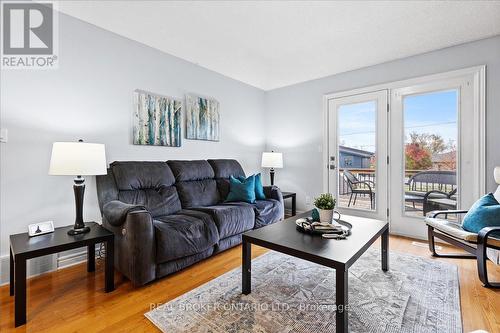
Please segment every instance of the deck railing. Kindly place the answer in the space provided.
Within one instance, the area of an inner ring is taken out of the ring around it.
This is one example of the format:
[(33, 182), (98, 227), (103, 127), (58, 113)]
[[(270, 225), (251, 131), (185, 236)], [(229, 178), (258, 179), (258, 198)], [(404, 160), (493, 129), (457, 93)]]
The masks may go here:
[[(361, 181), (370, 181), (376, 184), (376, 173), (375, 169), (370, 169), (366, 168), (362, 169), (348, 168), (342, 169), (342, 167), (339, 171), (340, 175), (339, 190), (339, 194), (341, 195), (350, 193), (350, 189), (343, 175), (343, 171), (346, 170), (350, 171), (353, 174)], [(433, 190), (439, 190), (445, 192), (450, 192), (457, 187), (455, 185), (449, 184), (445, 184), (433, 182), (416, 182), (413, 187), (415, 191), (423, 192), (427, 192)], [(405, 184), (413, 175), (426, 170), (405, 170)], [(407, 183), (405, 186), (405, 191), (410, 191), (410, 187)], [(361, 185), (361, 187), (368, 188), (365, 186)]]

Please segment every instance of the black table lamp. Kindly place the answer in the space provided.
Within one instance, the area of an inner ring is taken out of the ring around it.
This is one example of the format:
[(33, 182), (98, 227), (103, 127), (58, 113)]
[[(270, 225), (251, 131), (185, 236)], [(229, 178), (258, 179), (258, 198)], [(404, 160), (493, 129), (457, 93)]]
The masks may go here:
[(283, 158), (282, 153), (278, 153), (273, 151), (271, 152), (263, 152), (262, 157), (262, 162), (261, 166), (266, 168), (270, 168), (270, 177), (271, 185), (274, 185), (274, 176), (275, 172), (274, 168), (283, 168)]
[(74, 228), (68, 231), (68, 235), (75, 235), (89, 232), (90, 228), (85, 226), (83, 219), (83, 205), (85, 186), (85, 179), (81, 176), (90, 175), (103, 175), (107, 173), (106, 165), (105, 150), (104, 144), (84, 143), (82, 139), (77, 142), (56, 142), (53, 144), (49, 170), (49, 175), (65, 175), (76, 176), (73, 187), (75, 197), (76, 215)]

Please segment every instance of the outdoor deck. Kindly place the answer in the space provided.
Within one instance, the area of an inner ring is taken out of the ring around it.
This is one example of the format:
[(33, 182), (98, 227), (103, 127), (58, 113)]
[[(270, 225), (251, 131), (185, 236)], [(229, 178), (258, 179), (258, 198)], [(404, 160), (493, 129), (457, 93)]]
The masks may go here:
[[(368, 196), (364, 197), (359, 195), (354, 206), (352, 200), (349, 208), (366, 210), (370, 210), (370, 200)], [(422, 208), (423, 210), (422, 204), (415, 203), (415, 209), (411, 203), (407, 203), (405, 209), (406, 207), (406, 214), (410, 216), (419, 217), (423, 217)], [(349, 200), (350, 194), (339, 195), (339, 201), (338, 206), (344, 208), (348, 207)]]
[[(375, 194), (376, 174), (374, 169), (350, 169), (340, 169), (339, 194), (339, 199), (338, 206), (364, 210), (370, 210), (370, 201), (369, 192)], [(452, 192), (456, 192), (456, 175), (454, 170), (405, 170), (405, 192), (409, 197), (413, 196), (422, 197), (427, 193), (434, 191), (439, 191), (443, 193), (451, 193), (454, 195), (452, 202), (456, 201), (456, 195)], [(406, 215), (423, 218), (423, 203), (418, 201), (414, 202), (409, 199), (405, 203), (404, 208)], [(355, 205), (354, 203), (354, 195), (349, 206), (349, 199), (353, 189), (363, 189), (367, 194), (358, 193)], [(438, 205), (436, 209), (454, 209), (454, 207), (449, 206)]]

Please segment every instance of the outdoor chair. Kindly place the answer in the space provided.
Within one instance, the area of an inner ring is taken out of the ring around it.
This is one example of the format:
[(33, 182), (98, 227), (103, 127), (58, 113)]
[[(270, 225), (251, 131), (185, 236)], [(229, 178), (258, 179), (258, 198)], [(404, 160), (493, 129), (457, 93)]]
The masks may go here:
[(354, 174), (347, 170), (344, 170), (343, 173), (344, 178), (349, 188), (350, 194), (349, 202), (347, 203), (349, 208), (354, 194), (354, 201), (351, 203), (355, 206), (358, 194), (361, 195), (369, 195), (370, 199), (370, 208), (374, 210), (375, 204), (375, 182), (368, 180), (359, 180)]
[(429, 212), (435, 210), (441, 210), (450, 209), (452, 210), (457, 208), (457, 198), (456, 196), (457, 190), (456, 188), (449, 192), (449, 193), (441, 191), (435, 190), (429, 191), (424, 195), (423, 202), (423, 212), (424, 216)]
[[(410, 178), (406, 184), (409, 190), (405, 192), (405, 201), (412, 203), (415, 209), (415, 203), (421, 203), (423, 207), (422, 211), (424, 216), (430, 211), (434, 210), (449, 209), (456, 209), (456, 191), (457, 193), (456, 184), (456, 172), (453, 170), (425, 170), (417, 173)], [(432, 190), (428, 190), (430, 186)], [(448, 192), (445, 190), (450, 189)]]

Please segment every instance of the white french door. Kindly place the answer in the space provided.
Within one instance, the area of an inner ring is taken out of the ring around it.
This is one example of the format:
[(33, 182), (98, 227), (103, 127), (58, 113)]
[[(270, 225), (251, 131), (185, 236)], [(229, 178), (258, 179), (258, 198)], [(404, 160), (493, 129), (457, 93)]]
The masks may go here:
[(414, 237), (425, 238), (427, 233), (423, 218), (429, 211), (468, 208), (481, 195), (480, 174), (480, 150), (478, 140), (481, 128), (474, 104), (473, 76), (467, 75), (458, 77), (416, 84), (391, 90), (390, 131), (390, 187), (389, 197), (391, 216), (391, 232)]
[(333, 194), (337, 200), (337, 208), (341, 213), (375, 218), (389, 221), (391, 233), (426, 239), (425, 215), (432, 210), (468, 209), (485, 191), (484, 131), (485, 67), (475, 67), (466, 69), (396, 82), (329, 95), (325, 99), (325, 145), (324, 162), (325, 166), (324, 179), (325, 190)]
[(328, 177), (329, 181), (328, 189), (335, 197), (337, 201), (337, 209), (342, 213), (386, 220), (387, 216), (387, 122), (388, 90), (383, 90), (327, 100), (328, 101)]

